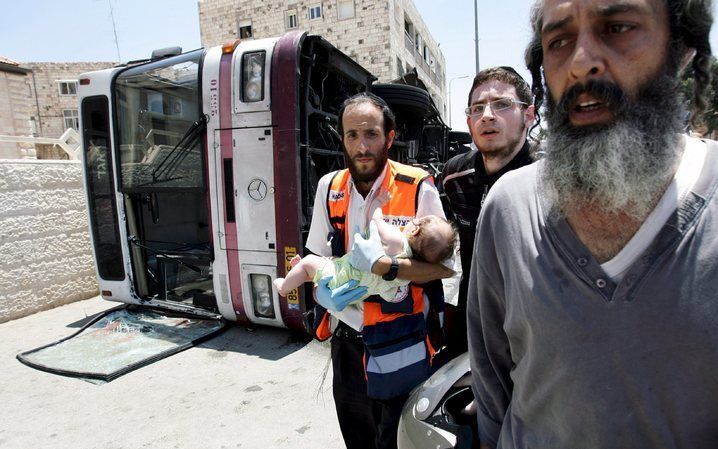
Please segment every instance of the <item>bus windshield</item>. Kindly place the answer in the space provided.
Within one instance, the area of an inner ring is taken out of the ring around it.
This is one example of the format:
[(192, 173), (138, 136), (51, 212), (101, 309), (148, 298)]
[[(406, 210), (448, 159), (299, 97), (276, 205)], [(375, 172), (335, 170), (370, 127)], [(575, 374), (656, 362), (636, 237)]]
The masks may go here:
[(203, 50), (198, 50), (183, 55), (131, 68), (118, 75), (115, 84), (115, 104), (117, 109), (119, 165), (122, 192), (143, 192), (170, 189), (202, 189), (204, 185), (203, 172), (204, 118), (201, 114), (201, 92), (199, 82), (199, 68)]

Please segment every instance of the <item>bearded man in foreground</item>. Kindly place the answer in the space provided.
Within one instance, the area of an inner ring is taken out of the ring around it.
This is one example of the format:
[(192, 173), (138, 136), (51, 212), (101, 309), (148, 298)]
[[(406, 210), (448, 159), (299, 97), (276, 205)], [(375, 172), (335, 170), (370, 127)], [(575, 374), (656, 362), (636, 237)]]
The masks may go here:
[(691, 61), (696, 75), (693, 119), (705, 108), (703, 94), (709, 82), (710, 46), (708, 42), (713, 8), (711, 0), (539, 0), (531, 13), (534, 36), (527, 53), (537, 111), (544, 97), (542, 71), (545, 76), (548, 130), (543, 161), (504, 175), (490, 192), (479, 220), (468, 295), (468, 329), (474, 392), (478, 401), (479, 435), (484, 448), (675, 448), (712, 449), (718, 445), (718, 263), (718, 144), (682, 135), (685, 108), (679, 94), (678, 72)]

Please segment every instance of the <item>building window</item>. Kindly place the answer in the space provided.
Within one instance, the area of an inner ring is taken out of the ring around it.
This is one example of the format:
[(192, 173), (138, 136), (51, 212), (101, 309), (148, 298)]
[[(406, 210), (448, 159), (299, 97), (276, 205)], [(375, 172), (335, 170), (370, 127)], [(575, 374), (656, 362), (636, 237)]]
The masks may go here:
[(407, 18), (405, 16), (404, 21), (404, 30), (407, 36), (411, 39), (414, 33), (413, 32), (413, 25), (411, 21)]
[(286, 11), (285, 14), (285, 19), (286, 29), (293, 29), (298, 27), (298, 18), (296, 10), (292, 10), (290, 11)]
[(417, 32), (415, 35), (415, 39), (414, 44), (415, 42), (415, 48), (417, 52), (421, 52), (422, 44), (422, 40), (420, 34)]
[(39, 133), (36, 119), (34, 118), (36, 117), (30, 117), (30, 118), (29, 122), (32, 133), (32, 136), (36, 137), (39, 136)]
[(251, 20), (239, 20), (239, 39), (250, 39), (253, 37), (253, 33)]
[(69, 95), (74, 96), (77, 92), (77, 81), (73, 80), (64, 80), (58, 81), (59, 91), (60, 95)]
[(79, 130), (79, 120), (78, 109), (64, 109), (63, 112), (64, 129), (71, 128), (77, 131)]
[(341, 20), (355, 17), (355, 9), (354, 0), (337, 0), (337, 9), (338, 19)]
[(401, 59), (397, 57), (396, 61), (397, 67), (397, 76), (401, 77), (402, 76), (404, 75), (404, 68)]
[(322, 9), (321, 5), (315, 5), (310, 7), (308, 12), (308, 16), (310, 20), (318, 19), (322, 17)]

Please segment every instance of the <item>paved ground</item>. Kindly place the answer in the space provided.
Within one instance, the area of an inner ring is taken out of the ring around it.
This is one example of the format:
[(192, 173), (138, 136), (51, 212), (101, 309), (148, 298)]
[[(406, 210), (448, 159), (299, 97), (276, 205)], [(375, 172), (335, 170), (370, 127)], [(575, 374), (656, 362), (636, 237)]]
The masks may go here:
[(22, 364), (15, 359), (16, 354), (55, 341), (76, 331), (89, 316), (117, 305), (95, 298), (12, 321), (0, 325), (0, 448), (17, 449), (45, 448), (101, 449), (170, 448), (259, 448), (326, 449), (343, 448), (331, 393), (331, 373), (321, 382), (329, 356), (328, 346), (316, 342), (306, 343), (296, 341), (288, 331), (257, 327), (253, 332), (237, 325), (208, 342), (135, 371), (106, 384), (100, 385), (38, 371)]

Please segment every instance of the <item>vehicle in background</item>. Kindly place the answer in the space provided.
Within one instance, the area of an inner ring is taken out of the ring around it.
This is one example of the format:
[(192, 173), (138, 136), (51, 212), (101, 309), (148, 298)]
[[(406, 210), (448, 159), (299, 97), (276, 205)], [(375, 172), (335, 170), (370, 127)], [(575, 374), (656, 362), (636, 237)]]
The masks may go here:
[(311, 288), (295, 290), (284, 299), (272, 289), (272, 280), (289, 270), (292, 256), (302, 254), (311, 218), (316, 185), (321, 175), (345, 167), (336, 116), (343, 101), (357, 92), (372, 91), (386, 99), (396, 110), (399, 129), (392, 157), (398, 161), (422, 165), (437, 172), (448, 157), (448, 132), (425, 89), (409, 85), (375, 84), (373, 75), (319, 36), (291, 32), (277, 38), (230, 42), (226, 45), (184, 53), (177, 49), (163, 49), (150, 60), (81, 75), (79, 81), (80, 120), (88, 211), (100, 293), (105, 299), (206, 315), (223, 316), (226, 320), (305, 330), (305, 312), (312, 308)]

